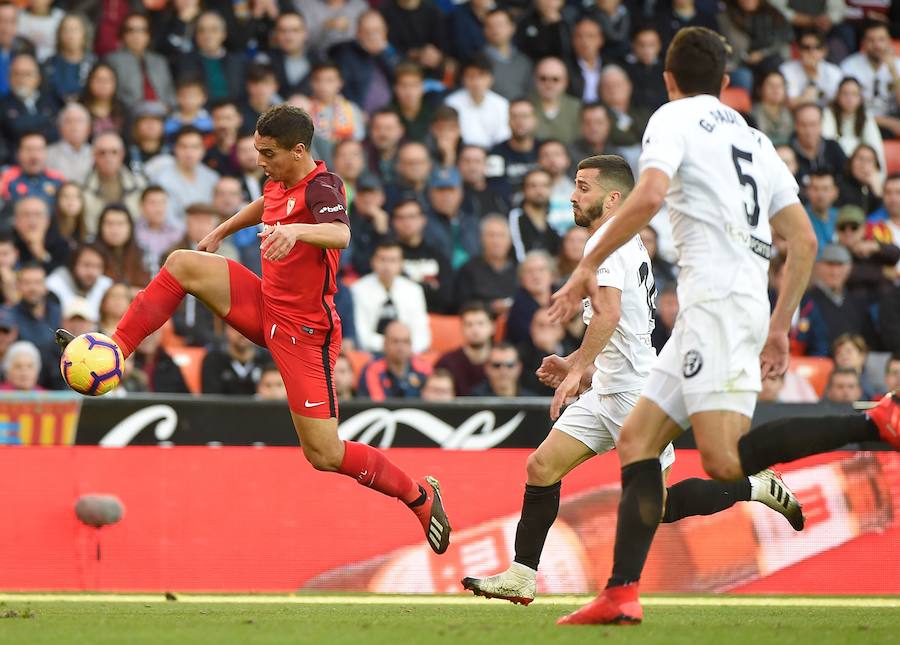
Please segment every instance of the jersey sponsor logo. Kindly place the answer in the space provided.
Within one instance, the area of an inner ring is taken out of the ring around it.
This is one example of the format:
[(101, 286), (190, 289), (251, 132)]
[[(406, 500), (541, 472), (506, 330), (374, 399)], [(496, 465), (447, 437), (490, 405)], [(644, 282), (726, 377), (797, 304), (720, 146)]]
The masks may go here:
[(702, 358), (699, 352), (695, 350), (690, 350), (684, 355), (683, 370), (683, 374), (685, 378), (690, 378), (696, 375), (701, 370), (703, 363)]
[(341, 204), (337, 204), (333, 206), (328, 206), (322, 207), (319, 211), (319, 213), (334, 213), (339, 212), (344, 210), (344, 206)]
[(287, 201), (287, 215), (290, 215), (292, 211), (294, 208), (296, 201), (294, 197), (290, 197)]

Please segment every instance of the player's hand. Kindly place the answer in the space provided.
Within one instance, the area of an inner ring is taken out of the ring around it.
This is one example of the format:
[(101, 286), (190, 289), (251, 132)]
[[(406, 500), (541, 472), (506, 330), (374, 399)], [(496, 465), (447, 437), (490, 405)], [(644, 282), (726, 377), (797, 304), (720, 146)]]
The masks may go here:
[(568, 363), (561, 357), (554, 354), (544, 358), (540, 366), (536, 371), (536, 375), (541, 383), (549, 387), (554, 388), (558, 387), (568, 374), (570, 370)]
[(216, 228), (214, 230), (202, 238), (197, 247), (197, 251), (204, 251), (210, 253), (215, 253), (221, 244), (222, 239)]
[(559, 417), (562, 409), (569, 399), (573, 398), (577, 395), (580, 382), (580, 375), (570, 372), (563, 380), (556, 389), (551, 405), (550, 412), (550, 417), (552, 421), (556, 421)]
[(770, 331), (760, 357), (761, 375), (762, 379), (775, 377), (783, 375), (787, 370), (789, 362), (789, 341), (787, 333)]
[(265, 225), (262, 231), (258, 235), (262, 240), (260, 247), (263, 257), (270, 261), (277, 261), (287, 256), (297, 242), (297, 236), (295, 230), (294, 225), (277, 225)]
[(597, 293), (596, 275), (593, 271), (579, 264), (563, 287), (551, 296), (552, 303), (548, 312), (553, 321), (564, 324), (583, 308), (581, 300), (585, 296), (594, 297)]

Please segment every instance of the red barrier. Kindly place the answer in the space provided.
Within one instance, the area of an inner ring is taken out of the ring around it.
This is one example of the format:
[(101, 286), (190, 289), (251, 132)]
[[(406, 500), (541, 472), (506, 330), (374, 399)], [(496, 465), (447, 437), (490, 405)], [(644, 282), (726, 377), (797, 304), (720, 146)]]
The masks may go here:
[[(441, 480), (456, 534), (451, 550), (439, 559), (426, 550), (418, 524), (399, 502), (388, 500), (342, 476), (312, 471), (297, 448), (171, 448), (13, 447), (0, 450), (0, 590), (77, 590), (288, 591), (307, 588), (437, 591), (455, 591), (462, 573), (477, 574), (506, 565), (511, 541), (510, 527), (520, 507), (526, 450), (446, 451), (431, 449), (393, 449), (390, 458), (414, 474), (433, 474)], [(662, 528), (647, 567), (646, 590), (720, 590), (805, 593), (900, 593), (900, 507), (890, 506), (900, 487), (900, 457), (895, 454), (863, 455), (836, 453), (822, 459), (805, 461), (786, 476), (808, 507), (810, 529), (794, 536), (783, 519), (758, 504), (743, 504), (711, 518), (696, 518)], [(608, 574), (617, 499), (618, 464), (613, 453), (581, 466), (564, 483), (561, 513), (542, 566), (541, 587), (548, 591), (589, 591)], [(122, 500), (126, 512), (121, 523), (98, 530), (79, 525), (73, 510), (78, 496), (89, 493), (112, 493)], [(680, 451), (672, 479), (701, 475), (697, 454)]]

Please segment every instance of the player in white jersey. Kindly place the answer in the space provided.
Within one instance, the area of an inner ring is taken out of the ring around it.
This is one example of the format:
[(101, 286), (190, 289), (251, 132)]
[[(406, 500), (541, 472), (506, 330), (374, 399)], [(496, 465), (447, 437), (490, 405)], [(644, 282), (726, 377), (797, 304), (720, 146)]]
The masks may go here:
[[(515, 560), (505, 572), (484, 578), (465, 577), (461, 584), (478, 595), (509, 600), (514, 603), (529, 604), (535, 595), (537, 570), (544, 542), (558, 512), (561, 481), (566, 474), (586, 460), (615, 448), (621, 426), (637, 401), (656, 358), (650, 337), (654, 327), (655, 288), (650, 258), (638, 234), (613, 253), (596, 271), (595, 279), (599, 289), (595, 303), (585, 299), (583, 317), (588, 326), (580, 348), (568, 357), (548, 356), (537, 373), (543, 382), (556, 388), (550, 415), (555, 422), (546, 440), (528, 459), (524, 502), (515, 540)], [(691, 479), (674, 484), (667, 492), (662, 522), (673, 522), (691, 515), (708, 515), (726, 509), (738, 501), (760, 501), (786, 516), (796, 530), (802, 529), (803, 517), (797, 500), (773, 471), (767, 471), (732, 482)], [(626, 160), (613, 154), (586, 158), (577, 166), (576, 187), (571, 199), (576, 225), (587, 227), (592, 234), (584, 251), (589, 253), (634, 185), (634, 177)], [(593, 363), (595, 368), (589, 388), (559, 416), (559, 409), (578, 392), (582, 377)], [(675, 458), (671, 443), (658, 455), (657, 470), (662, 470), (664, 481)]]
[[(900, 397), (891, 394), (865, 415), (781, 420), (765, 424), (747, 434), (762, 376), (783, 374), (788, 364), (788, 329), (808, 281), (816, 252), (816, 238), (797, 196), (797, 185), (765, 136), (749, 127), (740, 115), (717, 99), (728, 80), (724, 73), (727, 46), (721, 36), (705, 28), (680, 29), (667, 52), (664, 77), (671, 102), (658, 109), (645, 130), (639, 182), (555, 298), (550, 314), (562, 319), (577, 311), (583, 294), (598, 302), (594, 273), (613, 252), (641, 230), (665, 201), (670, 215), (680, 270), (678, 292), (681, 309), (670, 339), (650, 373), (641, 397), (622, 427), (617, 448), (623, 468), (612, 576), (602, 594), (588, 605), (559, 620), (560, 624), (639, 623), (643, 619), (637, 585), (665, 503), (658, 458), (667, 445), (690, 425), (706, 472), (717, 481), (734, 481), (773, 465), (856, 442), (883, 440), (900, 449)], [(787, 242), (785, 277), (773, 312), (769, 311), (766, 276), (771, 237), (770, 224)]]

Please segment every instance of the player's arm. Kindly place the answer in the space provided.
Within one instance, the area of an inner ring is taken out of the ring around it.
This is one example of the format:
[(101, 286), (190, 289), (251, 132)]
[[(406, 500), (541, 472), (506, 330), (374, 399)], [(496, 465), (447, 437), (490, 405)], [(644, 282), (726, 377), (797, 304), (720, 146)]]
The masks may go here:
[(560, 321), (568, 320), (580, 306), (580, 299), (586, 295), (590, 297), (595, 310), (599, 310), (601, 302), (597, 300), (597, 289), (595, 278), (597, 269), (612, 253), (639, 233), (650, 221), (662, 206), (670, 183), (669, 175), (659, 169), (652, 167), (646, 169), (641, 175), (637, 185), (623, 203), (615, 217), (606, 225), (597, 245), (583, 257), (565, 285), (553, 295), (553, 303), (550, 309), (551, 316)]
[(582, 376), (609, 342), (619, 322), (621, 313), (621, 290), (614, 287), (602, 286), (597, 288), (597, 295), (592, 302), (594, 312), (579, 348), (565, 359), (569, 369), (568, 373), (556, 389), (551, 406), (550, 415), (552, 420), (556, 420), (559, 416), (562, 407), (569, 398), (577, 394)]
[(262, 221), (263, 211), (263, 197), (259, 197), (241, 209), (218, 226), (198, 243), (197, 250), (213, 253), (217, 250), (222, 240), (234, 233), (245, 228), (258, 225)]

